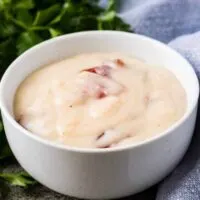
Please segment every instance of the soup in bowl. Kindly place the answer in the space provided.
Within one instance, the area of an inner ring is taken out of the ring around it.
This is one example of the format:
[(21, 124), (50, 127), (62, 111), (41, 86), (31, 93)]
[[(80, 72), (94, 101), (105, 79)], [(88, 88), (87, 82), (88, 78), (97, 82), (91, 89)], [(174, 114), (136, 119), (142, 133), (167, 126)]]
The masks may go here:
[(117, 53), (88, 53), (74, 56), (46, 66), (39, 69), (30, 74), (22, 83), (17, 90), (14, 103), (15, 118), (23, 127), (35, 134), (54, 142), (71, 146), (83, 148), (115, 148), (130, 145), (147, 139), (157, 134), (160, 134), (183, 116), (186, 110), (187, 102), (185, 90), (174, 74), (164, 67), (152, 66), (133, 57)]

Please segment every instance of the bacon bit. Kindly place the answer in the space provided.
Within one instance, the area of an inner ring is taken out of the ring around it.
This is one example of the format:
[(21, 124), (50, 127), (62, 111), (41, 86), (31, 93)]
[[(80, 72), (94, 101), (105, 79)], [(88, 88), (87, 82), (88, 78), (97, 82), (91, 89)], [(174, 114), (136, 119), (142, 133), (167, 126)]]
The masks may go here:
[(100, 99), (101, 99), (107, 96), (105, 92), (106, 91), (101, 91), (97, 94), (97, 98)]
[(115, 59), (116, 64), (121, 67), (124, 67), (125, 65), (125, 63), (120, 59)]
[(92, 67), (94, 68), (90, 68), (82, 70), (83, 71), (85, 71), (93, 73), (97, 73), (97, 67)]
[(99, 67), (97, 66), (98, 67), (94, 67), (82, 70), (82, 71), (86, 71), (91, 73), (95, 73), (102, 76), (109, 76), (110, 74), (110, 67), (106, 65), (103, 65)]

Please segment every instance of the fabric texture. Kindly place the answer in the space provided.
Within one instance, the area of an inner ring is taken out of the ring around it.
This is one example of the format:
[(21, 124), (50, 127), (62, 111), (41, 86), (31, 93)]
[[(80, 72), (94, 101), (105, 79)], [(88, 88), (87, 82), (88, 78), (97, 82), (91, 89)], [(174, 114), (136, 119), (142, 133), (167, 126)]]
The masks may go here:
[[(135, 1), (131, 0), (120, 1), (120, 16), (128, 22), (136, 33), (142, 34), (156, 39), (166, 43), (179, 52), (192, 64), (199, 78), (200, 78), (200, 0), (139, 0)], [(162, 182), (158, 188), (157, 200), (200, 200), (200, 137), (199, 133), (200, 129), (199, 123), (200, 119), (198, 116), (196, 128), (193, 140), (187, 153), (182, 161), (172, 174)]]

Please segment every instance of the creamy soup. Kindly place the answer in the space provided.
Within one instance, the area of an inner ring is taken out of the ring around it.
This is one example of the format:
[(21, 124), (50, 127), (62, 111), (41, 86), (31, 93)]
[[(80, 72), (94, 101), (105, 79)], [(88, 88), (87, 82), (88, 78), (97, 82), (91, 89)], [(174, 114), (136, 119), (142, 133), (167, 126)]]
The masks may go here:
[(88, 54), (81, 54), (44, 67), (37, 70), (28, 76), (19, 87), (16, 93), (14, 105), (14, 111), (16, 120), (26, 129), (35, 134), (52, 141), (70, 146), (84, 148), (110, 148), (133, 144), (160, 134), (183, 116), (185, 112), (187, 103), (185, 91), (173, 73), (163, 67), (151, 66), (144, 62), (129, 56), (118, 53), (92, 53)]

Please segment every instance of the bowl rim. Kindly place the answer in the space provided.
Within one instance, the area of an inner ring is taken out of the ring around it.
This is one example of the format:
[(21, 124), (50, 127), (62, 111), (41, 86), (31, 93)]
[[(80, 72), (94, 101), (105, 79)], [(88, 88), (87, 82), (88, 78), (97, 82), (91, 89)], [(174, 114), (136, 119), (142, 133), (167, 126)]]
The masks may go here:
[[(150, 38), (146, 36), (133, 33), (129, 33), (120, 31), (100, 31), (86, 31), (67, 34), (50, 39), (40, 43), (34, 46), (26, 51), (18, 57), (9, 65), (4, 74), (0, 82), (0, 108), (2, 113), (14, 128), (18, 130), (21, 134), (25, 134), (25, 136), (38, 142), (44, 145), (55, 148), (72, 152), (85, 153), (103, 153), (118, 152), (140, 147), (150, 144), (159, 140), (171, 133), (171, 134), (185, 122), (193, 112), (197, 104), (199, 96), (199, 84), (197, 76), (191, 64), (179, 53), (175, 50), (163, 43), (157, 40)], [(68, 38), (68, 39), (72, 39), (80, 36), (87, 35), (88, 37), (95, 34), (106, 35), (113, 35), (111, 34), (129, 36), (129, 37), (133, 36), (151, 43), (158, 46), (163, 47), (167, 50), (172, 52), (175, 55), (180, 58), (189, 66), (195, 82), (196, 89), (196, 95), (193, 96), (194, 102), (189, 110), (188, 109), (182, 117), (165, 130), (154, 136), (130, 145), (114, 148), (104, 148), (100, 149), (92, 148), (82, 148), (59, 144), (53, 141), (50, 141), (32, 133), (24, 128), (18, 123), (16, 121), (5, 106), (3, 95), (3, 88), (9, 78), (10, 80), (9, 74), (12, 68), (16, 67), (19, 60), (23, 59), (23, 57), (31, 53), (31, 52), (51, 43)]]

